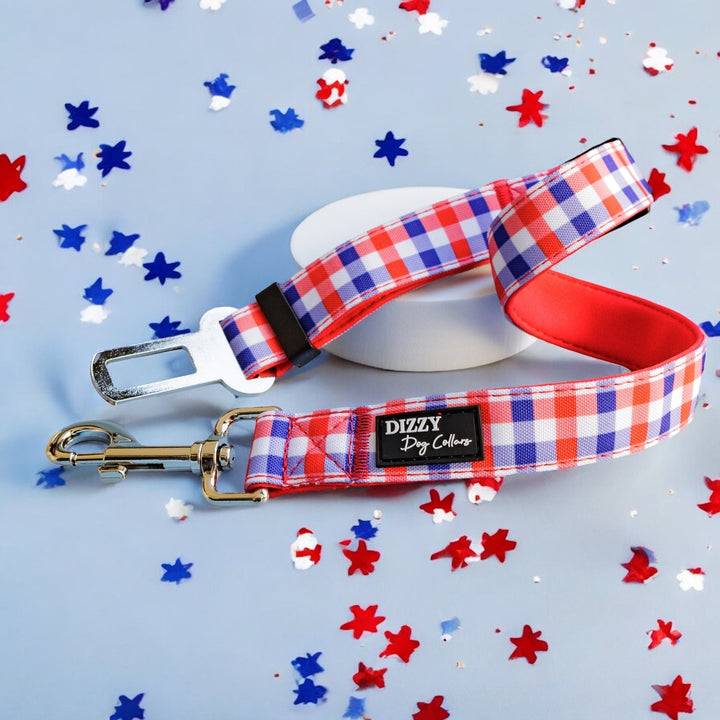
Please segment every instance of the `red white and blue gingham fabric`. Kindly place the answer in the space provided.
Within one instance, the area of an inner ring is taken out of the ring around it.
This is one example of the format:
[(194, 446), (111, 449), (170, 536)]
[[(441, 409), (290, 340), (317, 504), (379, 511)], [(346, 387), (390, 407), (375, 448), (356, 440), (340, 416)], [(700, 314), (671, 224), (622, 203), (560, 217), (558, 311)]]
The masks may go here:
[[(568, 468), (645, 449), (678, 432), (693, 417), (704, 361), (705, 337), (696, 324), (678, 313), (650, 302), (566, 276), (551, 269), (558, 261), (648, 208), (653, 198), (622, 143), (615, 139), (547, 173), (511, 183), (497, 183), (441, 207), (411, 215), (391, 225), (392, 231), (376, 230), (337, 250), (337, 255), (362, 246), (377, 254), (370, 237), (386, 235), (404, 245), (410, 242), (405, 226), (421, 218), (437, 222), (448, 208), (449, 231), (427, 230), (425, 235), (444, 236), (446, 246), (459, 246), (463, 230), (457, 217), (462, 216), (476, 246), (487, 244), (498, 294), (508, 316), (525, 330), (559, 345), (628, 367), (631, 372), (591, 380), (465, 392), (403, 400), (352, 409), (324, 410), (295, 416), (279, 410), (266, 412), (257, 417), (246, 477), (246, 489), (268, 488), (274, 494), (325, 488), (502, 477), (515, 473)], [(480, 409), (485, 459), (403, 467), (378, 467), (375, 455), (375, 418), (381, 415), (477, 405)], [(472, 202), (471, 198), (482, 197), (485, 210), (472, 222), (463, 216)], [(300, 274), (304, 280), (333, 263), (327, 258)], [(335, 322), (342, 313), (342, 303), (326, 314), (323, 324)], [(483, 250), (475, 247), (473, 258), (483, 257)], [(482, 225), (495, 215), (487, 230)], [(350, 293), (357, 303), (360, 291)]]

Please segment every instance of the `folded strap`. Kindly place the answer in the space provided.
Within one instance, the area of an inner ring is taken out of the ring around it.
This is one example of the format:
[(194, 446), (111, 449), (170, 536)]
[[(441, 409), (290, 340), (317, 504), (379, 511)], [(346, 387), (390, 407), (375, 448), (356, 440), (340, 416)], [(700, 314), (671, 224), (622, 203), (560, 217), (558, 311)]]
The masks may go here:
[[(307, 326), (298, 314), (309, 338), (325, 342), (354, 321), (352, 308), (362, 306), (359, 316), (401, 291), (489, 258), (498, 295), (508, 317), (522, 329), (550, 343), (626, 367), (627, 373), (583, 381), (480, 390), (402, 400), (352, 409), (324, 410), (295, 416), (276, 410), (258, 416), (245, 481), (248, 489), (266, 488), (274, 494), (326, 488), (502, 477), (510, 474), (572, 467), (641, 450), (677, 432), (690, 421), (696, 404), (704, 360), (705, 336), (697, 325), (680, 314), (645, 300), (564, 275), (552, 269), (560, 260), (648, 209), (653, 198), (622, 142), (613, 139), (550, 171), (511, 182), (498, 182), (405, 218), (351, 241), (305, 269), (282, 288), (291, 294), (320, 273), (327, 279), (304, 294), (303, 307), (321, 308)], [(271, 336), (262, 339), (269, 352), (254, 354), (253, 368), (285, 367)], [(346, 262), (351, 252), (361, 258), (367, 282), (342, 281), (358, 261)], [(236, 327), (257, 312), (251, 305), (226, 322)], [(331, 284), (338, 297), (334, 304), (323, 302), (319, 290)], [(410, 270), (423, 253), (438, 256), (427, 267)], [(245, 348), (251, 330), (240, 330)], [(344, 299), (337, 289), (353, 285)], [(488, 209), (471, 213), (472, 202)], [(398, 256), (405, 270), (394, 274)], [(423, 244), (429, 237), (436, 240), (431, 250)]]

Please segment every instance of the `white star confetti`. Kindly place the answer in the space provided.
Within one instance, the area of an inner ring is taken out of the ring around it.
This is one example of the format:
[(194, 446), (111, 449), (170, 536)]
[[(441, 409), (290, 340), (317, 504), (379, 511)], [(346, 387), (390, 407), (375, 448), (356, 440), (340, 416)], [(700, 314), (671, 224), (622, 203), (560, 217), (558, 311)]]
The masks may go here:
[(172, 498), (165, 504), (165, 509), (169, 517), (178, 521), (182, 521), (186, 520), (193, 510), (193, 506), (179, 499)]
[(430, 33), (437, 35), (442, 35), (443, 30), (448, 24), (448, 20), (442, 18), (438, 13), (433, 12), (429, 12), (422, 15), (418, 16), (419, 30), (420, 35)]
[(83, 175), (75, 168), (70, 168), (61, 172), (60, 172), (52, 182), (53, 187), (62, 187), (67, 190), (68, 190), (78, 187), (83, 187), (87, 181), (87, 177)]
[(109, 316), (109, 312), (101, 305), (93, 304), (81, 311), (81, 321), (86, 323), (99, 324), (103, 322)]
[(348, 16), (351, 23), (358, 29), (373, 25), (375, 21), (374, 16), (369, 13), (368, 9), (364, 7), (358, 8)]
[(484, 95), (497, 92), (499, 85), (499, 76), (487, 73), (478, 73), (467, 78), (468, 83), (470, 83), (470, 92), (475, 92)]
[(652, 42), (646, 52), (643, 62), (643, 67), (650, 75), (655, 76), (662, 73), (670, 71), (674, 65), (674, 61), (667, 56), (667, 49), (657, 46)]
[(317, 564), (320, 560), (322, 547), (313, 532), (306, 528), (302, 528), (298, 531), (296, 540), (291, 544), (290, 548), (291, 558), (296, 569), (301, 570), (306, 570)]
[(704, 589), (704, 571), (700, 568), (689, 568), (677, 574), (676, 578), (679, 582), (681, 590), (686, 591), (693, 589), (699, 592)]
[(119, 260), (120, 264), (128, 266), (132, 265), (133, 266), (142, 267), (143, 262), (149, 251), (139, 247), (132, 246), (122, 254)]

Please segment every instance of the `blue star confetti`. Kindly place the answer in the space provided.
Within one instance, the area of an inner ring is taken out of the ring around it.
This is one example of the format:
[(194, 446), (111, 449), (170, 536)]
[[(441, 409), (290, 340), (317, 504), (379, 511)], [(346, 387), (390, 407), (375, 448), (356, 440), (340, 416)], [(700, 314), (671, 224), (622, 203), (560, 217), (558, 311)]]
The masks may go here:
[[(167, 10), (170, 5), (175, 1), (173, 0), (159, 0), (159, 4), (161, 8), (162, 12), (163, 11)], [(153, 2), (155, 0), (144, 0), (145, 3)]]
[(99, 127), (99, 121), (93, 117), (97, 111), (99, 107), (89, 107), (89, 101), (85, 100), (77, 106), (70, 103), (65, 103), (65, 108), (68, 113), (69, 121), (67, 126), (67, 130), (72, 131), (80, 127), (84, 127), (95, 128)]
[(324, 671), (324, 668), (318, 663), (318, 659), (322, 653), (319, 651), (313, 654), (307, 653), (305, 657), (299, 656), (292, 660), (291, 665), (304, 679)]
[(379, 149), (373, 155), (374, 158), (386, 158), (390, 165), (393, 167), (398, 156), (407, 156), (409, 151), (401, 147), (405, 141), (405, 138), (395, 138), (393, 131), (388, 131), (383, 139), (374, 141)]
[(687, 226), (695, 226), (699, 225), (705, 212), (709, 211), (710, 205), (707, 201), (696, 201), (691, 204), (686, 203), (679, 207), (674, 208), (678, 213), (678, 222), (686, 225)]
[(131, 699), (124, 695), (120, 695), (118, 699), (118, 705), (115, 706), (115, 712), (110, 716), (109, 720), (144, 720), (144, 709), (140, 707), (140, 703), (144, 697), (144, 693), (140, 693)]
[(160, 580), (163, 582), (173, 582), (179, 585), (182, 580), (191, 578), (191, 574), (189, 570), (193, 565), (193, 563), (182, 563), (179, 556), (173, 564), (163, 563), (162, 566), (164, 573)]
[(72, 169), (81, 170), (86, 166), (82, 158), (83, 154), (81, 151), (74, 160), (64, 153), (54, 158), (56, 160), (60, 162), (62, 166), (61, 171)]
[(230, 98), (233, 92), (236, 88), (236, 86), (228, 84), (227, 80), (230, 76), (226, 73), (221, 73), (213, 80), (204, 82), (203, 85), (208, 88), (211, 96), (215, 96), (227, 98)]
[(270, 112), (274, 119), (269, 122), (273, 128), (273, 129), (281, 133), (286, 133), (304, 126), (304, 120), (300, 119), (294, 109), (291, 107), (284, 113), (278, 109), (272, 109)]
[(541, 61), (542, 65), (552, 73), (562, 73), (568, 66), (569, 62), (569, 58), (559, 58), (555, 56), (547, 55), (542, 58)]
[(365, 699), (352, 696), (350, 696), (347, 709), (346, 710), (342, 717), (352, 720), (362, 720), (365, 716)]
[(40, 476), (36, 483), (36, 486), (44, 486), (47, 490), (66, 485), (64, 478), (62, 477), (64, 468), (60, 467), (56, 467), (48, 470), (39, 471)]
[(443, 640), (449, 640), (452, 636), (460, 627), (460, 623), (459, 618), (455, 617), (448, 620), (442, 621), (440, 625)]
[(163, 252), (158, 252), (152, 262), (147, 263), (143, 263), (143, 267), (148, 271), (144, 278), (147, 281), (158, 279), (161, 285), (164, 285), (167, 279), (176, 279), (181, 277), (181, 273), (175, 269), (181, 264), (180, 261), (168, 263)]
[(103, 288), (102, 283), (102, 279), (100, 276), (95, 282), (88, 287), (84, 289), (84, 293), (83, 298), (91, 303), (95, 305), (104, 305), (107, 299), (113, 292), (113, 290), (108, 288)]
[(486, 73), (496, 75), (506, 75), (507, 73), (505, 67), (511, 63), (515, 62), (516, 58), (507, 58), (506, 51), (503, 50), (495, 55), (491, 55), (486, 53), (479, 53), (478, 56), (481, 70)]
[(301, 22), (305, 22), (315, 17), (315, 15), (307, 0), (300, 0), (292, 6), (292, 8), (297, 18)]
[(327, 688), (320, 685), (316, 685), (312, 679), (307, 678), (293, 691), (297, 696), (293, 703), (294, 705), (305, 704), (317, 704), (323, 699), (327, 692)]
[(114, 145), (100, 144), (100, 149), (96, 156), (101, 160), (96, 167), (102, 171), (103, 178), (110, 173), (113, 169), (130, 169), (131, 167), (125, 160), (132, 155), (132, 151), (125, 151), (126, 143), (124, 139)]
[(720, 337), (720, 321), (714, 324), (709, 321), (705, 321), (700, 323), (700, 327), (705, 333), (709, 337)]
[(377, 533), (377, 528), (373, 526), (369, 520), (364, 520), (358, 519), (358, 523), (351, 528), (352, 531), (357, 539), (363, 539), (368, 540), (374, 538)]
[(128, 250), (140, 236), (139, 234), (133, 234), (127, 235), (117, 231), (113, 231), (110, 241), (110, 247), (105, 253), (106, 256), (121, 254)]
[(340, 62), (351, 61), (354, 50), (345, 46), (339, 38), (333, 38), (319, 48), (324, 52), (317, 58), (321, 60), (328, 59), (333, 64)]
[(159, 323), (149, 323), (149, 327), (154, 331), (154, 337), (159, 339), (163, 338), (172, 337), (184, 334), (189, 333), (191, 329), (180, 329), (181, 321), (171, 321), (169, 316), (165, 316)]
[(58, 237), (59, 247), (67, 249), (72, 248), (79, 252), (86, 239), (82, 233), (87, 227), (86, 223), (75, 227), (71, 227), (63, 223), (61, 229), (53, 229), (53, 233)]

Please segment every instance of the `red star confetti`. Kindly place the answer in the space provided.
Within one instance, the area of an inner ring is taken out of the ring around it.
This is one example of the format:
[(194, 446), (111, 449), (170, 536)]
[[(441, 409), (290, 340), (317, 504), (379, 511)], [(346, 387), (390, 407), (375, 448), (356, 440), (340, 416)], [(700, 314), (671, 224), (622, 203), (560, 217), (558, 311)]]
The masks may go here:
[(420, 645), (420, 642), (411, 638), (412, 630), (408, 625), (403, 625), (397, 633), (393, 633), (389, 630), (384, 633), (387, 640), (389, 641), (387, 647), (380, 653), (380, 657), (388, 657), (394, 655), (398, 657), (403, 663), (408, 663), (411, 656)]
[(658, 626), (656, 629), (651, 630), (647, 633), (651, 639), (647, 649), (653, 649), (658, 647), (663, 641), (667, 641), (672, 645), (676, 645), (678, 641), (682, 636), (682, 633), (672, 628), (672, 622), (666, 622), (660, 619), (657, 620)]
[(658, 572), (656, 568), (650, 565), (656, 561), (654, 557), (650, 551), (643, 547), (636, 546), (631, 548), (633, 554), (631, 559), (626, 563), (622, 563), (622, 567), (626, 569), (627, 573), (623, 579), (623, 582), (630, 583), (644, 583)]
[(480, 555), (480, 559), (484, 560), (494, 556), (503, 564), (506, 557), (506, 553), (515, 549), (518, 542), (506, 539), (509, 531), (506, 529), (498, 529), (492, 536), (483, 531), (481, 542), (483, 549)]
[(676, 144), (671, 145), (667, 144), (662, 145), (663, 149), (678, 155), (677, 164), (680, 167), (689, 172), (692, 170), (698, 155), (707, 154), (709, 151), (707, 147), (697, 144), (697, 139), (698, 131), (696, 127), (692, 127), (687, 134), (679, 133), (675, 135)]
[(398, 8), (405, 10), (409, 12), (416, 11), (421, 15), (425, 14), (428, 12), (430, 4), (430, 0), (407, 0), (400, 3)]
[(365, 540), (361, 539), (358, 543), (357, 549), (353, 550), (349, 549), (342, 550), (344, 556), (350, 560), (350, 565), (348, 569), (348, 575), (351, 575), (358, 571), (365, 575), (372, 573), (375, 569), (374, 565), (380, 558), (380, 552), (369, 549)]
[(693, 589), (699, 592), (704, 589), (704, 580), (705, 572), (699, 567), (694, 568), (689, 568), (679, 573), (676, 578), (679, 582), (680, 587), (683, 591), (687, 591)]
[(451, 542), (444, 548), (432, 554), (430, 558), (432, 560), (448, 557), (451, 559), (451, 570), (467, 567), (468, 562), (476, 561), (480, 558), (475, 551), (471, 548), (471, 541), (465, 534), (459, 538)]
[[(720, 479), (712, 479), (706, 476), (704, 479), (705, 483), (711, 494), (707, 502), (698, 504), (698, 507), (712, 516), (720, 512)], [(0, 296), (0, 304), (2, 300), (2, 296)]]
[(296, 539), (291, 545), (291, 558), (296, 569), (301, 570), (306, 570), (315, 565), (320, 561), (322, 548), (312, 530), (305, 528), (301, 528), (297, 533)]
[(13, 193), (23, 191), (27, 186), (20, 176), (21, 173), (25, 166), (26, 158), (23, 154), (13, 161), (5, 154), (0, 154), (0, 201), (6, 201)]
[(659, 694), (661, 699), (651, 705), (650, 709), (655, 712), (663, 713), (673, 720), (678, 720), (679, 713), (685, 713), (690, 714), (694, 711), (693, 701), (688, 697), (691, 690), (691, 684), (683, 682), (682, 676), (677, 675), (670, 685), (652, 685), (653, 689)]
[(10, 293), (0, 294), (0, 322), (5, 322), (9, 321), (10, 317), (8, 311), (8, 307), (10, 302), (14, 298), (15, 294), (11, 291)]
[(437, 694), (429, 703), (421, 702), (417, 702), (418, 711), (412, 715), (413, 720), (445, 720), (450, 717), (450, 713), (441, 706), (445, 697)]
[(650, 173), (647, 179), (648, 184), (650, 187), (654, 200), (656, 200), (665, 195), (670, 193), (671, 188), (665, 181), (666, 174), (660, 172), (654, 167), (650, 172)]
[(510, 641), (515, 645), (515, 649), (509, 657), (511, 659), (525, 658), (529, 664), (533, 664), (537, 661), (537, 652), (546, 652), (549, 646), (547, 642), (540, 639), (542, 632), (533, 630), (531, 626), (526, 624), (523, 628), (522, 635), (516, 638), (510, 638)]
[(527, 125), (531, 122), (542, 128), (543, 122), (548, 116), (541, 113), (542, 110), (549, 106), (539, 101), (544, 91), (533, 92), (528, 89), (523, 89), (520, 104), (507, 106), (506, 110), (520, 113), (518, 124), (519, 128)]
[(364, 632), (372, 633), (376, 633), (378, 625), (384, 621), (386, 617), (375, 615), (378, 609), (378, 605), (371, 605), (364, 609), (358, 605), (354, 605), (349, 608), (354, 618), (340, 626), (340, 630), (351, 630), (355, 639), (360, 638)]
[(474, 481), (470, 481), (466, 482), (468, 498), (473, 504), (478, 504), (484, 501), (488, 502), (493, 500), (495, 496), (502, 486), (503, 482), (503, 478), (486, 477), (482, 477)]
[(372, 687), (385, 688), (385, 683), (384, 676), (388, 668), (374, 669), (366, 666), (363, 662), (359, 662), (358, 671), (353, 675), (352, 680), (360, 690), (368, 689)]
[(433, 522), (438, 524), (444, 521), (451, 521), (458, 514), (453, 511), (452, 505), (454, 498), (454, 493), (450, 493), (443, 498), (440, 498), (440, 494), (435, 488), (429, 490), (430, 496), (430, 501), (419, 506), (421, 510), (433, 516)]

